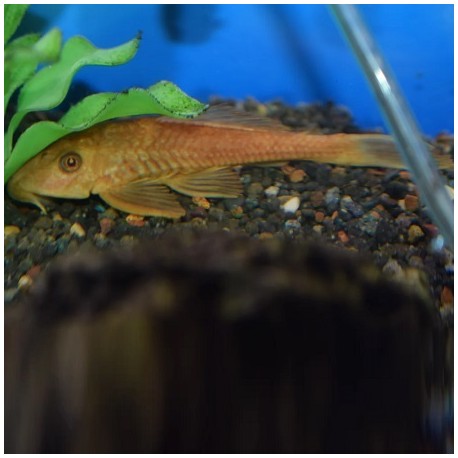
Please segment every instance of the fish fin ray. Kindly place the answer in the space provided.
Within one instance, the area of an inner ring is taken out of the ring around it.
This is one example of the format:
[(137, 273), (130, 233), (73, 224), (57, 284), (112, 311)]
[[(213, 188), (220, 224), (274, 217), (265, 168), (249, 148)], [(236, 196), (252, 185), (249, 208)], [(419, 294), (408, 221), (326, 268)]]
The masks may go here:
[[(354, 165), (373, 166), (407, 169), (400, 154), (397, 152), (397, 148), (394, 139), (388, 135), (378, 134), (355, 134), (354, 137), (359, 143), (361, 155), (361, 164), (357, 163)], [(431, 145), (427, 145), (439, 169), (453, 169), (454, 165), (452, 157)]]
[(210, 197), (231, 198), (240, 196), (243, 188), (238, 174), (228, 167), (222, 168), (212, 168), (193, 172), (185, 174), (179, 173), (168, 179), (166, 184), (176, 191), (188, 195), (196, 197)]
[(178, 218), (185, 215), (185, 211), (178, 201), (176, 196), (164, 185), (143, 179), (138, 181), (129, 183), (122, 187), (108, 190), (100, 193), (100, 197), (110, 205), (123, 211), (128, 213), (146, 216), (159, 216), (171, 218)]
[(216, 105), (210, 107), (204, 112), (195, 118), (191, 119), (177, 119), (165, 117), (158, 118), (160, 122), (164, 122), (171, 123), (176, 122), (183, 123), (183, 122), (196, 125), (203, 125), (217, 127), (234, 128), (248, 130), (257, 130), (261, 129), (268, 130), (276, 130), (291, 131), (291, 129), (281, 123), (281, 122), (268, 117), (248, 112), (238, 110), (231, 106), (224, 104)]

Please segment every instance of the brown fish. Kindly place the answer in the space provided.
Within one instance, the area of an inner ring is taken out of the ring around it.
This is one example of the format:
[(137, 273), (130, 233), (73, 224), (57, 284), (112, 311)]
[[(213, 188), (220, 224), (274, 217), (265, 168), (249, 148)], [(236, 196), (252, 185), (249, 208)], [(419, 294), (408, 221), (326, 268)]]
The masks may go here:
[[(9, 194), (17, 200), (33, 203), (45, 212), (46, 197), (82, 199), (96, 193), (110, 205), (128, 213), (178, 218), (186, 214), (173, 191), (192, 196), (229, 198), (238, 196), (242, 191), (241, 182), (233, 167), (238, 165), (283, 162), (290, 160), (306, 160), (343, 165), (405, 168), (390, 136), (378, 134), (345, 134), (319, 135), (293, 131), (270, 119), (255, 117), (247, 113), (236, 113), (228, 107), (213, 107), (197, 118), (189, 120), (160, 117), (146, 117), (104, 122), (82, 132), (71, 134), (55, 142), (25, 164), (10, 180), (7, 187)], [(437, 160), (442, 168), (454, 167), (450, 156), (440, 155)]]

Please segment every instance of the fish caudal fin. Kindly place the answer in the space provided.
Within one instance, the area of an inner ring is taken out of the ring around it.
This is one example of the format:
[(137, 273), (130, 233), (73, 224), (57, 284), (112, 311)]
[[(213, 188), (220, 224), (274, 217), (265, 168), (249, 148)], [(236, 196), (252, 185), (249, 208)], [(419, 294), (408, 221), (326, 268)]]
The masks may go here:
[[(361, 163), (354, 165), (381, 167), (405, 169), (407, 168), (400, 155), (397, 150), (394, 140), (389, 135), (373, 134), (368, 134), (356, 135), (351, 135), (357, 143), (361, 153)], [(453, 169), (453, 160), (450, 155), (445, 154), (438, 149), (433, 149), (428, 145), (432, 151), (431, 152), (437, 164), (440, 169)]]
[(179, 218), (185, 215), (185, 211), (178, 201), (175, 195), (169, 191), (167, 187), (161, 184), (153, 183), (148, 180), (141, 180), (127, 184), (122, 187), (99, 193), (100, 197), (110, 205), (122, 211), (133, 214), (147, 216), (158, 216), (170, 218)]

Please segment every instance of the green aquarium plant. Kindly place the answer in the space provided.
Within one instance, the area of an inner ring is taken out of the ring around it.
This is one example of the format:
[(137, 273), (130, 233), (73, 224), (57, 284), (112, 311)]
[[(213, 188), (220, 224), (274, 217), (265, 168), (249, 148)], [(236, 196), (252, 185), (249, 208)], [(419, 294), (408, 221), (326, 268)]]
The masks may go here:
[(30, 112), (51, 110), (61, 104), (67, 95), (74, 76), (81, 67), (89, 65), (113, 66), (126, 63), (136, 55), (140, 40), (139, 36), (122, 45), (108, 49), (99, 49), (82, 36), (72, 37), (62, 45), (61, 31), (53, 29), (42, 37), (38, 34), (27, 34), (11, 40), (25, 13), (28, 5), (4, 5), (4, 12), (4, 57), (4, 109), (5, 111), (13, 94), (19, 90), (14, 112), (5, 131), (4, 154), (5, 167), (4, 176), (5, 183), (25, 163), (49, 145), (67, 134), (86, 129), (100, 122), (115, 118), (138, 115), (159, 114), (182, 118), (196, 117), (208, 106), (188, 96), (171, 82), (161, 81), (146, 89), (133, 88), (121, 93), (106, 92), (88, 96), (70, 108), (58, 122), (48, 121), (39, 121), (30, 126), (15, 140), (15, 134), (25, 116)]

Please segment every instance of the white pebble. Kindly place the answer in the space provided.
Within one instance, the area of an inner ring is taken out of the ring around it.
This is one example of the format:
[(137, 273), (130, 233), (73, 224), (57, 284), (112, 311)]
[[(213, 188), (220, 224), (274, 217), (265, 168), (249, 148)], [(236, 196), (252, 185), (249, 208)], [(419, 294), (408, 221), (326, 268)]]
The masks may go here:
[(295, 196), (294, 196), (282, 203), (280, 207), (284, 213), (295, 213), (298, 209), (300, 205), (300, 201), (299, 197)]
[(18, 288), (21, 289), (27, 289), (32, 285), (33, 281), (31, 277), (29, 275), (25, 274), (20, 277), (18, 281)]
[(279, 188), (278, 186), (274, 186), (272, 185), (265, 189), (264, 193), (268, 198), (271, 197), (275, 197), (277, 196), (279, 192)]
[(74, 235), (80, 238), (81, 238), (85, 237), (86, 233), (85, 229), (78, 223), (74, 223), (71, 227), (70, 230), (70, 234)]

